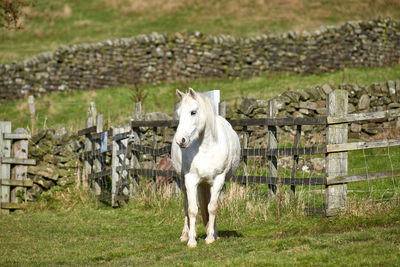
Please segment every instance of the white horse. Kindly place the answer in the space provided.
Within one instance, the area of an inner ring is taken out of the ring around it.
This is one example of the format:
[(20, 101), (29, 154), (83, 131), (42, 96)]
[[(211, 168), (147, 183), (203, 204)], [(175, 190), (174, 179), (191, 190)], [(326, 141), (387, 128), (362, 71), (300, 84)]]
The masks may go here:
[(176, 92), (181, 101), (179, 109), (177, 111), (179, 118), (179, 124), (172, 143), (171, 157), (175, 169), (184, 179), (184, 187), (183, 185), (185, 218), (182, 234), (180, 238), (182, 242), (188, 241), (187, 246), (190, 248), (197, 247), (195, 222), (198, 211), (197, 200), (198, 199), (207, 236), (205, 240), (206, 244), (212, 243), (218, 238), (218, 234), (216, 226), (216, 217), (218, 206), (218, 200), (226, 178), (234, 175), (239, 164), (240, 156), (240, 144), (238, 136), (227, 121), (222, 117), (215, 114), (211, 99), (201, 93), (197, 93), (190, 87), (189, 92), (185, 94), (178, 90)]

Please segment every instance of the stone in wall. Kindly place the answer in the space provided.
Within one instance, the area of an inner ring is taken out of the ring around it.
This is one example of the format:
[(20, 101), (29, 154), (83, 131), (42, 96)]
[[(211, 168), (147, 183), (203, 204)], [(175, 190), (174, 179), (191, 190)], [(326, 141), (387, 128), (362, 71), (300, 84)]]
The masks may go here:
[(29, 157), (34, 158), (37, 162), (36, 166), (28, 166), (28, 177), (32, 179), (34, 183), (33, 187), (28, 190), (28, 199), (32, 200), (44, 191), (48, 190), (52, 187), (56, 185), (62, 186), (74, 183), (77, 175), (78, 155), (82, 148), (79, 137), (67, 132), (62, 128), (57, 130), (49, 129), (42, 131), (32, 137), (29, 144)]

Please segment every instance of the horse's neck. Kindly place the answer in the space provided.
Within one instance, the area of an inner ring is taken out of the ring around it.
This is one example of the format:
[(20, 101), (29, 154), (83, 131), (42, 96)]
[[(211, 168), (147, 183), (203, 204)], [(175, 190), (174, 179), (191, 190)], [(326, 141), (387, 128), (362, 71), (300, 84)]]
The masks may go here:
[(205, 118), (204, 130), (203, 128), (199, 136), (201, 145), (202, 144), (213, 144), (217, 142), (218, 142), (217, 133), (217, 116), (213, 111), (213, 107), (211, 102), (206, 96), (202, 95), (200, 102), (202, 107), (202, 112), (206, 113)]
[[(200, 144), (205, 144), (203, 145), (209, 144), (211, 145), (216, 143), (218, 142), (217, 127), (216, 122), (215, 120), (214, 130), (211, 126), (211, 124), (206, 124), (204, 128), (200, 133), (199, 138)], [(212, 119), (216, 120), (216, 117)]]

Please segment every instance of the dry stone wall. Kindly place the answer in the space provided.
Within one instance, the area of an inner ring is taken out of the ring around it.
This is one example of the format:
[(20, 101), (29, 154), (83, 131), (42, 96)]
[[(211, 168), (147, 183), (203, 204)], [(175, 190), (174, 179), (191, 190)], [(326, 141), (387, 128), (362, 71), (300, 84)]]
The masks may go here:
[(33, 180), (34, 186), (28, 190), (27, 195), (29, 200), (35, 199), (38, 195), (54, 186), (65, 186), (75, 183), (77, 175), (79, 158), (83, 149), (82, 140), (76, 135), (67, 132), (64, 127), (56, 130), (52, 129), (44, 130), (33, 136), (29, 143), (29, 157), (34, 158), (37, 164), (34, 166), (28, 166), (28, 177)]
[[(378, 83), (374, 83), (370, 85), (343, 84), (335, 88), (334, 86), (326, 84), (325, 85), (312, 87), (307, 89), (291, 90), (286, 91), (274, 98), (278, 109), (278, 117), (286, 118), (287, 117), (310, 117), (326, 115), (326, 99), (328, 94), (336, 89), (340, 89), (347, 90), (349, 94), (348, 113), (358, 113), (380, 111), (400, 108), (400, 80)], [(389, 120), (391, 121), (380, 120), (362, 123), (352, 123), (350, 126), (350, 132), (349, 136), (353, 138), (367, 138), (383, 132), (385, 129), (400, 133), (400, 117), (396, 120)], [(229, 115), (232, 117), (247, 118), (267, 118), (268, 100), (259, 100), (245, 98), (242, 102), (237, 112)], [(323, 131), (325, 127), (305, 126), (301, 129), (307, 133)], [(288, 127), (283, 127), (283, 130), (290, 131), (294, 131), (294, 128)]]
[(94, 89), (140, 82), (155, 82), (183, 79), (192, 79), (208, 77), (244, 77), (255, 76), (268, 72), (286, 71), (300, 73), (317, 73), (333, 71), (348, 67), (370, 66), (375, 67), (398, 65), (400, 57), (400, 23), (389, 18), (380, 18), (375, 20), (367, 21), (349, 22), (340, 26), (323, 27), (313, 33), (303, 32), (290, 32), (278, 35), (268, 34), (246, 38), (239, 38), (227, 35), (213, 36), (206, 36), (200, 33), (167, 35), (155, 33), (117, 40), (110, 40), (99, 43), (61, 46), (54, 52), (47, 52), (21, 62), (0, 66), (0, 101), (22, 97), (29, 94), (38, 95), (53, 91)]

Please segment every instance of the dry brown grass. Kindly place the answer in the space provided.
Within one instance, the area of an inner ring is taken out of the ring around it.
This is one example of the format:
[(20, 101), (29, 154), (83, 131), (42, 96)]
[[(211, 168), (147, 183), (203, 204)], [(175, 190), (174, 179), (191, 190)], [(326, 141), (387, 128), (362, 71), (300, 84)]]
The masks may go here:
[(64, 6), (47, 6), (44, 10), (40, 10), (34, 9), (30, 6), (26, 6), (22, 8), (22, 11), (23, 17), (32, 18), (48, 19), (63, 18), (68, 18), (72, 17), (73, 13), (73, 11), (70, 5), (66, 4), (62, 5)]
[(341, 216), (345, 217), (350, 215), (355, 216), (370, 216), (374, 214), (379, 214), (383, 212), (387, 212), (394, 209), (399, 206), (399, 198), (398, 196), (394, 196), (393, 198), (398, 200), (386, 201), (378, 202), (365, 199), (363, 200), (358, 200), (352, 201), (347, 203), (347, 205), (346, 209)]
[(43, 193), (42, 194), (37, 201), (30, 203), (27, 208), (28, 211), (43, 211), (51, 209), (56, 210), (66, 210), (68, 211), (77, 208), (87, 207), (96, 205), (95, 197), (90, 190), (86, 190), (80, 187), (69, 187), (67, 188), (54, 188), (50, 190)]
[[(400, 7), (400, 1), (392, 0), (368, 0), (364, 1), (354, 0), (333, 2), (329, 0), (318, 1), (296, 0), (238, 0), (234, 1), (224, 0), (209, 1), (189, 0), (180, 1), (178, 0), (149, 0), (145, 1), (133, 0), (119, 0), (115, 1), (104, 1), (105, 6), (119, 11), (122, 14), (138, 14), (155, 19), (164, 16), (168, 16), (180, 11), (187, 13), (187, 23), (206, 23), (216, 19), (220, 19), (234, 27), (239, 27), (245, 24), (251, 24), (266, 31), (271, 30), (261, 25), (280, 24), (285, 24), (290, 25), (292, 30), (296, 30), (313, 29), (325, 24), (330, 21), (338, 21), (369, 19), (381, 16), (389, 16), (396, 17), (397, 11)], [(189, 12), (196, 13), (195, 16), (191, 16)]]
[(255, 188), (252, 186), (246, 186), (235, 183), (230, 183), (229, 189), (224, 193), (220, 200), (220, 207), (227, 213), (231, 215), (233, 221), (243, 216), (243, 211), (251, 220), (258, 221), (266, 221), (272, 218), (278, 218), (277, 201), (280, 200), (280, 211), (281, 219), (284, 219), (288, 216), (301, 216), (305, 215), (305, 211), (307, 199), (306, 192), (298, 191), (295, 199), (289, 190), (281, 190), (279, 194), (275, 197), (270, 199), (269, 200), (265, 194), (260, 193), (259, 189)]
[(380, 140), (391, 139), (400, 138), (400, 129), (398, 128), (384, 128), (382, 132), (375, 135), (373, 135), (368, 139), (373, 140)]
[(75, 22), (74, 21), (74, 26), (80, 27), (84, 27), (91, 26), (94, 24), (93, 21), (89, 20), (80, 20)]
[(175, 12), (180, 8), (196, 4), (196, 0), (185, 0), (181, 1), (177, 0), (150, 0), (146, 1), (134, 0), (122, 0), (108, 1), (103, 1), (106, 7), (118, 10), (123, 14), (139, 13), (168, 14)]

